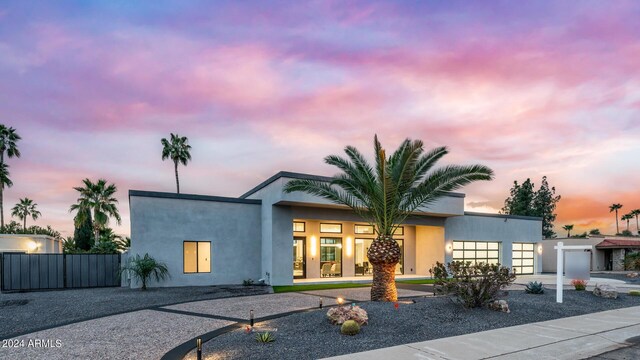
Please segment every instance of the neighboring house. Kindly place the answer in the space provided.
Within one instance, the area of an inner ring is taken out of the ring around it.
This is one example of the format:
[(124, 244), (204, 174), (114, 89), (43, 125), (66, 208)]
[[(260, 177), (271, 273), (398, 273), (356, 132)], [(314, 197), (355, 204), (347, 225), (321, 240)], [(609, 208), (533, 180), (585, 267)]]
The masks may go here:
[(560, 240), (566, 245), (592, 245), (591, 256), (591, 271), (619, 271), (624, 270), (624, 266), (623, 259), (627, 253), (640, 251), (640, 239), (632, 237), (610, 236), (596, 235), (585, 238), (560, 238), (544, 240), (542, 243), (542, 272), (547, 272), (556, 273), (557, 254), (554, 248)]
[[(130, 190), (130, 195), (132, 254), (148, 254), (167, 264), (172, 278), (157, 285), (170, 286), (237, 284), (246, 279), (263, 279), (271, 285), (291, 285), (298, 279), (317, 279), (350, 280), (371, 276), (372, 268), (366, 256), (367, 250), (375, 237), (373, 229), (347, 208), (305, 193), (283, 193), (283, 186), (291, 179), (301, 178), (328, 181), (326, 177), (287, 172), (280, 172), (238, 198), (140, 191)], [(417, 212), (406, 221), (394, 236), (403, 250), (403, 257), (397, 268), (397, 274), (429, 276), (429, 269), (437, 262), (459, 260), (497, 262), (513, 268), (519, 273), (531, 274), (540, 272), (538, 243), (542, 237), (540, 218), (464, 212), (464, 193), (450, 193), (428, 207)]]
[(36, 253), (62, 253), (62, 245), (60, 240), (46, 235), (16, 234), (0, 234), (0, 253), (5, 252)]

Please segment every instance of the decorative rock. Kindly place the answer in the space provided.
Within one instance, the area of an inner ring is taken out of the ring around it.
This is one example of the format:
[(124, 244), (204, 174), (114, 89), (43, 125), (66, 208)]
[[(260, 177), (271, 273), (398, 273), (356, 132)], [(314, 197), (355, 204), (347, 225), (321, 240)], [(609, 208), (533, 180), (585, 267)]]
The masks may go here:
[(506, 300), (495, 300), (491, 302), (490, 302), (488, 306), (491, 310), (504, 312), (506, 313), (510, 313), (510, 310), (508, 304)]
[(638, 278), (640, 275), (638, 272), (632, 272), (627, 274), (626, 273), (626, 277), (631, 278)]
[(606, 284), (598, 285), (597, 283), (593, 291), (593, 294), (599, 297), (611, 299), (615, 299), (618, 297), (618, 293), (617, 289), (613, 286)]

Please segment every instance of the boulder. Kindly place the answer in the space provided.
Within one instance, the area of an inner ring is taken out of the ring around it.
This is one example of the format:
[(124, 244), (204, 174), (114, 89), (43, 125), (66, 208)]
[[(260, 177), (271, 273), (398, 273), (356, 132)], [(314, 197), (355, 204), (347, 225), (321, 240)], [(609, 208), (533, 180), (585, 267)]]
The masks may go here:
[(627, 274), (626, 273), (626, 277), (631, 278), (638, 278), (640, 275), (638, 272), (632, 272)]
[(506, 300), (495, 300), (491, 302), (490, 302), (488, 306), (491, 310), (504, 312), (506, 313), (510, 313), (510, 310), (508, 304)]
[(606, 284), (603, 284), (599, 285), (597, 283), (593, 291), (593, 294), (602, 298), (615, 299), (618, 297), (618, 292), (617, 290), (614, 286)]

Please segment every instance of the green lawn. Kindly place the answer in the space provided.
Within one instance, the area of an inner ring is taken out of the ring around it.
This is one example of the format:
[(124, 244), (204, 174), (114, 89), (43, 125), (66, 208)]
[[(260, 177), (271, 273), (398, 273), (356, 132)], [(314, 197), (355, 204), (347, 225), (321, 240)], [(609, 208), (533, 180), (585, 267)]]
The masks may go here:
[[(372, 285), (369, 283), (330, 283), (326, 284), (313, 284), (301, 285), (279, 286), (273, 286), (274, 293), (293, 292), (305, 291), (322, 290), (335, 289), (350, 288), (369, 287)], [(414, 280), (400, 280), (396, 281), (397, 283), (414, 284), (433, 284), (435, 280), (431, 279), (418, 279)]]

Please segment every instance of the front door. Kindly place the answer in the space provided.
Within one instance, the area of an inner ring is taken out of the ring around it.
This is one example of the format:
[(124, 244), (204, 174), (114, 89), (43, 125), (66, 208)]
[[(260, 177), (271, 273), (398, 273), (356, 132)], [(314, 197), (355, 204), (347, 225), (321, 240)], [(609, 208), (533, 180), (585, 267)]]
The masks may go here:
[(293, 244), (293, 275), (294, 279), (306, 278), (306, 258), (305, 241), (305, 237), (294, 237)]

